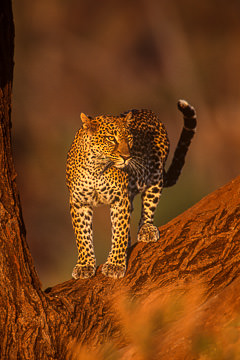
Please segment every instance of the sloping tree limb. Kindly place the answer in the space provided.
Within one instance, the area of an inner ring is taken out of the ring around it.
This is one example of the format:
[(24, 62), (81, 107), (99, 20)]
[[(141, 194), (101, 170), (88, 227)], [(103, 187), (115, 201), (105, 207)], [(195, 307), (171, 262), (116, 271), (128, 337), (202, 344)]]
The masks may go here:
[(71, 323), (74, 329), (74, 337), (81, 344), (87, 343), (91, 344), (100, 342), (108, 336), (115, 338), (120, 334), (117, 320), (111, 305), (121, 293), (127, 293), (131, 298), (146, 297), (155, 291), (172, 292), (180, 285), (182, 291), (189, 289), (189, 284), (199, 280), (205, 289), (204, 301), (218, 294), (236, 279), (240, 273), (240, 176), (233, 181), (203, 199), (194, 206), (164, 226), (160, 228), (160, 240), (156, 243), (146, 244), (140, 243), (133, 246), (129, 251), (128, 269), (125, 278), (118, 280), (105, 278), (98, 269), (96, 276), (88, 280), (71, 280), (48, 290), (48, 294), (54, 303), (58, 299), (67, 314), (72, 314)]

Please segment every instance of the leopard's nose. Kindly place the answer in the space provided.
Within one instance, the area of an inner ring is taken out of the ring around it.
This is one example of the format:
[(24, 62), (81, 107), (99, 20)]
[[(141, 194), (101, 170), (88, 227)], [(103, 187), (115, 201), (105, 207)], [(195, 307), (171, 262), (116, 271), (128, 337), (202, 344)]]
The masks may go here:
[(124, 155), (126, 154), (121, 154), (121, 156), (125, 161), (129, 159), (130, 159), (131, 155), (130, 157), (130, 154), (128, 154)]

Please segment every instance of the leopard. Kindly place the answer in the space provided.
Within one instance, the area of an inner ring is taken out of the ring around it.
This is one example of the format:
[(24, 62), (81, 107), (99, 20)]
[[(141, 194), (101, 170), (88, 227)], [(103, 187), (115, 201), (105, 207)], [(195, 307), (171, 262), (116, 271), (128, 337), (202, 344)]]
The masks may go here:
[(130, 234), (130, 216), (133, 210), (133, 199), (137, 194), (141, 193), (141, 213), (137, 237), (138, 242), (150, 243), (158, 241), (160, 236), (158, 228), (153, 224), (154, 216), (163, 188), (173, 186), (178, 179), (185, 162), (185, 158), (195, 131), (197, 122), (195, 109), (185, 100), (179, 100), (177, 106), (183, 116), (184, 124), (171, 164), (166, 172), (165, 165), (169, 152), (170, 145), (166, 129), (156, 114), (150, 110), (146, 109), (126, 111), (117, 116), (109, 115), (102, 115), (94, 117), (81, 113), (82, 126), (77, 132), (67, 156), (66, 181), (70, 196), (70, 213), (75, 234), (78, 253), (77, 263), (73, 270), (72, 275), (74, 279), (87, 279), (95, 275), (96, 269), (96, 258), (94, 253), (92, 219), (94, 207), (105, 204), (109, 205), (112, 230), (111, 248), (106, 261), (102, 266), (101, 271), (106, 277), (117, 279), (124, 277), (127, 266), (127, 249), (131, 245)]

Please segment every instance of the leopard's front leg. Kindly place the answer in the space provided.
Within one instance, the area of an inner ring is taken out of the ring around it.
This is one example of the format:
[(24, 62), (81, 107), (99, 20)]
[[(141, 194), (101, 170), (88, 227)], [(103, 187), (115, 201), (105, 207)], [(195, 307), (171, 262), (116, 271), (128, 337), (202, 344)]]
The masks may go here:
[(76, 279), (81, 278), (83, 279), (91, 277), (95, 274), (96, 266), (96, 261), (94, 253), (93, 245), (92, 232), (92, 220), (93, 210), (91, 206), (85, 205), (84, 206), (75, 200), (76, 201), (71, 201), (70, 206), (72, 221), (75, 233), (78, 252), (78, 258), (77, 263), (72, 272), (72, 277)]
[(125, 275), (126, 267), (126, 251), (128, 246), (130, 225), (130, 202), (127, 194), (122, 199), (111, 204), (110, 209), (112, 228), (112, 246), (108, 258), (106, 262), (102, 268), (102, 273), (106, 276), (111, 277), (116, 279), (121, 278)]
[(146, 189), (146, 190), (142, 195), (142, 209), (137, 240), (144, 242), (156, 242), (159, 238), (159, 232), (157, 227), (153, 225), (154, 215), (157, 206), (159, 201), (162, 190), (163, 184), (162, 180), (160, 182)]

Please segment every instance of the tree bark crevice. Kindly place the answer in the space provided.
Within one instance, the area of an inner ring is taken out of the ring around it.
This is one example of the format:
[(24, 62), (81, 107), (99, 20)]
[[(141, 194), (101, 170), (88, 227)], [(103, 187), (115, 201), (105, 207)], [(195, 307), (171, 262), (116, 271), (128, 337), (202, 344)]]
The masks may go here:
[[(75, 340), (81, 343), (100, 343), (107, 333), (114, 337), (120, 332), (111, 306), (120, 295), (127, 293), (130, 298), (147, 298), (149, 294), (161, 289), (165, 292), (172, 292), (180, 286), (184, 293), (184, 288), (188, 289), (190, 283), (200, 281), (205, 290), (205, 294), (202, 302), (215, 296), (232, 284), (240, 275), (240, 235), (239, 231), (240, 217), (239, 197), (240, 193), (240, 176), (224, 187), (204, 198), (197, 204), (164, 226), (159, 229), (161, 234), (159, 242), (152, 244), (135, 244), (129, 251), (128, 268), (125, 278), (118, 280), (108, 279), (103, 276), (99, 267), (95, 277), (88, 280), (71, 280), (47, 290), (47, 294), (54, 305), (56, 299), (61, 302), (60, 308), (65, 307), (66, 318), (70, 317)], [(66, 296), (69, 302), (64, 304)], [(231, 192), (231, 197), (225, 195)]]

